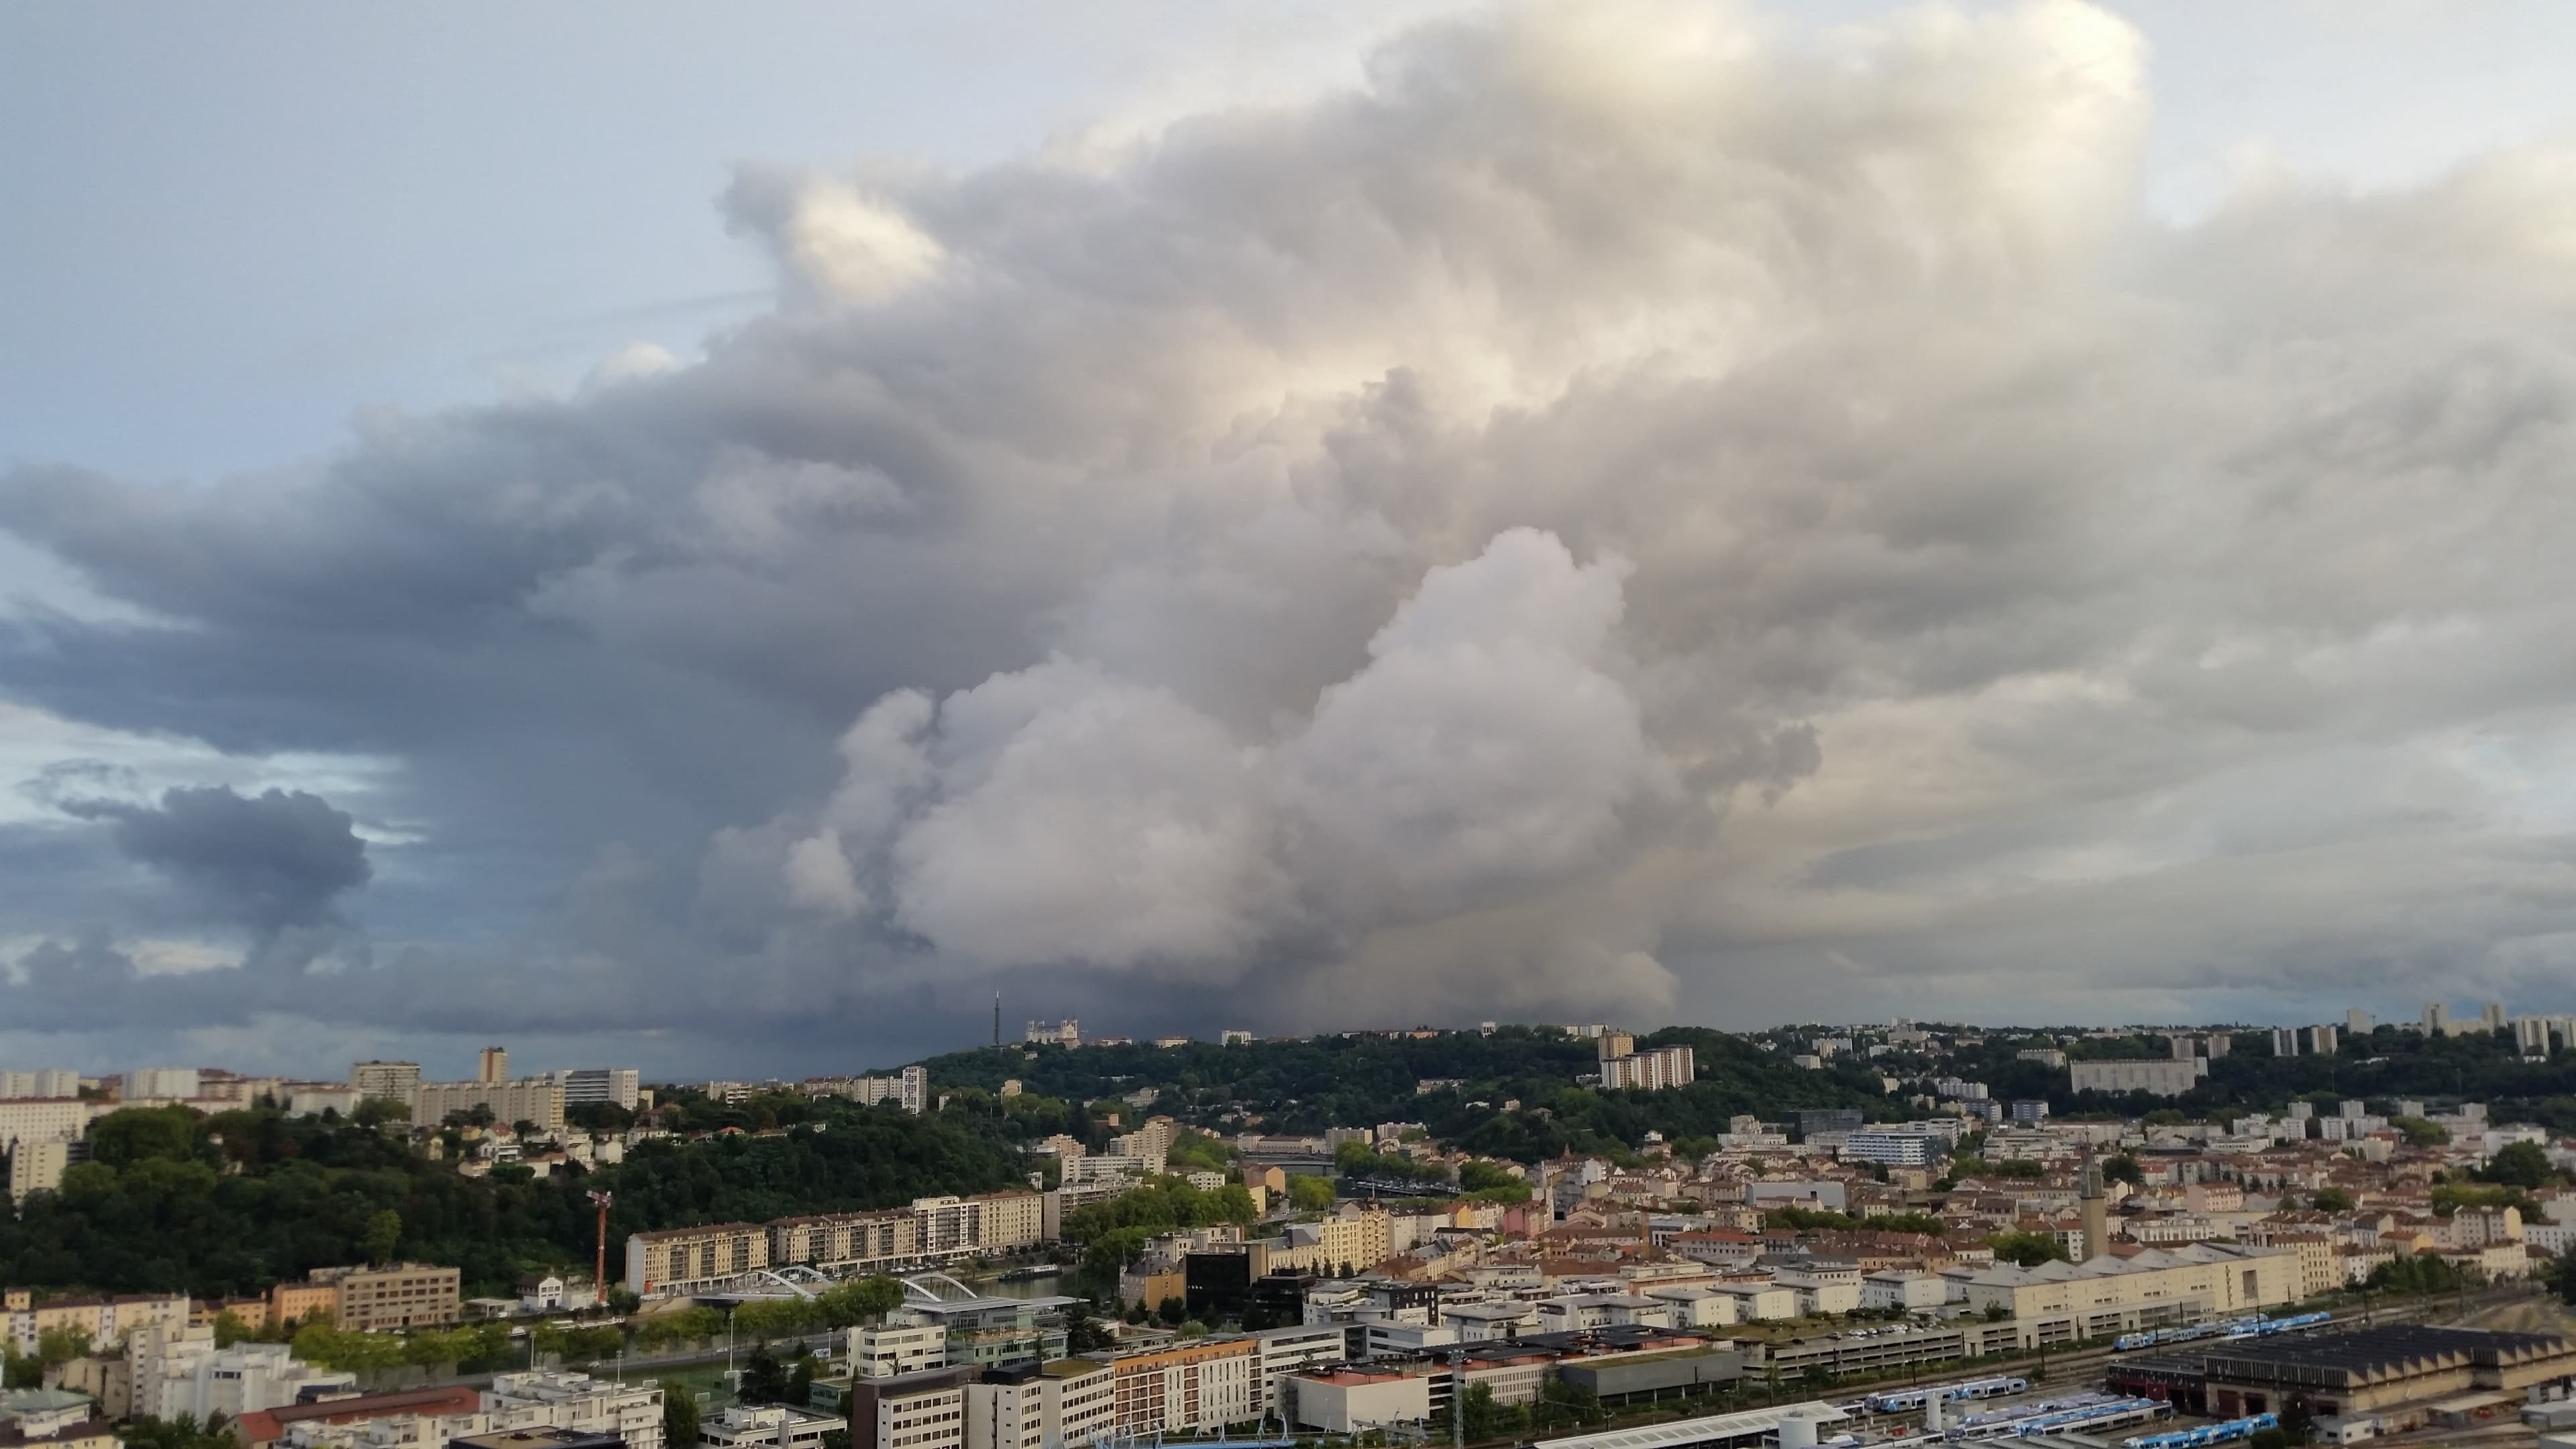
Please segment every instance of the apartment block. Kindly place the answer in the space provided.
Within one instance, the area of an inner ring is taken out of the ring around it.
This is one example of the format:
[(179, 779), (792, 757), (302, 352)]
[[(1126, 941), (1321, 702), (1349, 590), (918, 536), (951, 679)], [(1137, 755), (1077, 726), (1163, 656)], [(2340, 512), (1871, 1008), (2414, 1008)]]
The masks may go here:
[(947, 1328), (939, 1325), (905, 1324), (878, 1324), (848, 1329), (847, 1361), (854, 1377), (872, 1379), (893, 1378), (947, 1366)]
[(336, 1284), (328, 1282), (303, 1282), (283, 1281), (272, 1286), (267, 1297), (267, 1314), (269, 1323), (290, 1324), (311, 1321), (334, 1322), (338, 1310), (339, 1294)]
[(1690, 1047), (1675, 1046), (1647, 1050), (1601, 1061), (1602, 1087), (1609, 1089), (1661, 1090), (1688, 1086), (1695, 1078), (1695, 1055)]
[(8, 1189), (12, 1203), (21, 1203), (33, 1192), (58, 1190), (65, 1172), (75, 1159), (75, 1150), (85, 1150), (85, 1145), (62, 1139), (20, 1139), (0, 1145), (8, 1157)]
[(483, 1085), (499, 1085), (508, 1081), (508, 1055), (505, 1048), (498, 1046), (489, 1046), (479, 1051), (476, 1082)]
[(1115, 1374), (1110, 1366), (1088, 1359), (1065, 1359), (1045, 1364), (1028, 1363), (987, 1370), (980, 1382), (965, 1385), (965, 1449), (1078, 1449), (1111, 1434), (1115, 1424)]
[(308, 1276), (314, 1283), (328, 1283), (336, 1290), (335, 1323), (343, 1330), (369, 1332), (452, 1325), (462, 1320), (461, 1271), (454, 1267), (414, 1263), (404, 1263), (380, 1267), (320, 1268)]
[(59, 1327), (84, 1333), (95, 1348), (105, 1349), (118, 1343), (136, 1330), (149, 1327), (185, 1327), (191, 1316), (190, 1298), (183, 1294), (144, 1294), (68, 1297), (37, 1303), (27, 1289), (10, 1289), (0, 1296), (0, 1306), (5, 1306), (8, 1340), (20, 1356), (34, 1356), (39, 1338), (46, 1330)]
[(706, 1449), (823, 1449), (829, 1438), (847, 1429), (847, 1421), (841, 1417), (791, 1405), (736, 1405), (729, 1406), (700, 1424), (698, 1443)]
[(965, 1438), (965, 1387), (980, 1375), (969, 1367), (949, 1367), (886, 1378), (853, 1380), (848, 1399), (851, 1449), (962, 1449)]
[(434, 1126), (445, 1121), (450, 1114), (488, 1108), (495, 1123), (505, 1125), (526, 1121), (545, 1132), (558, 1133), (564, 1128), (565, 1088), (550, 1077), (504, 1082), (422, 1083), (416, 1089), (412, 1118), (417, 1125)]
[(348, 1084), (364, 1099), (386, 1099), (410, 1105), (423, 1077), (419, 1063), (371, 1060), (353, 1063)]
[(891, 1272), (941, 1260), (1022, 1249), (1046, 1240), (1045, 1198), (1036, 1192), (1000, 1192), (966, 1197), (928, 1197), (901, 1209), (780, 1219), (768, 1224), (735, 1223), (634, 1234), (628, 1240), (626, 1286), (643, 1295), (687, 1294), (757, 1268), (799, 1263), (833, 1272)]
[(201, 1419), (214, 1413), (238, 1421), (245, 1413), (356, 1392), (356, 1376), (350, 1372), (320, 1368), (294, 1359), (288, 1345), (245, 1343), (217, 1350), (212, 1328), (153, 1323), (136, 1331), (128, 1346), (134, 1414), (167, 1420), (190, 1414)]
[(871, 1212), (831, 1214), (776, 1220), (767, 1225), (769, 1263), (804, 1264), (834, 1274), (889, 1271), (919, 1262), (923, 1256), (917, 1216), (906, 1208)]
[(2203, 1069), (2200, 1061), (2160, 1060), (2102, 1060), (2069, 1062), (2071, 1090), (2113, 1093), (2145, 1092), (2157, 1096), (2179, 1096), (2194, 1089)]
[(1342, 1362), (1348, 1355), (1345, 1331), (1341, 1324), (1306, 1324), (1251, 1333), (1255, 1361), (1253, 1413), (1257, 1417), (1267, 1413), (1287, 1420), (1293, 1407), (1282, 1400), (1285, 1382), (1297, 1373)]
[(601, 1379), (577, 1372), (498, 1373), (481, 1401), (493, 1432), (545, 1427), (618, 1436), (629, 1449), (664, 1449), (663, 1391), (656, 1383), (640, 1379), (631, 1383)]
[(589, 1103), (606, 1103), (632, 1111), (637, 1106), (641, 1095), (639, 1070), (634, 1068), (559, 1069), (551, 1079), (562, 1088), (565, 1106)]
[(123, 1084), (122, 1099), (127, 1102), (150, 1100), (184, 1100), (198, 1097), (200, 1087), (200, 1073), (196, 1068), (173, 1067), (147, 1067), (128, 1073)]
[(97, 1110), (110, 1110), (103, 1105), (71, 1098), (31, 1098), (0, 1101), (0, 1149), (19, 1141), (70, 1141), (82, 1137)]
[(768, 1227), (759, 1224), (731, 1223), (678, 1228), (632, 1234), (627, 1239), (626, 1285), (630, 1290), (647, 1297), (692, 1294), (750, 1271), (770, 1266)]
[(69, 1099), (78, 1097), (80, 1082), (79, 1073), (65, 1069), (39, 1069), (30, 1071), (0, 1071), (0, 1099), (56, 1098)]
[(1248, 1338), (1203, 1341), (1111, 1360), (1115, 1378), (1115, 1430), (1122, 1435), (1199, 1431), (1251, 1420), (1255, 1414), (1256, 1341)]

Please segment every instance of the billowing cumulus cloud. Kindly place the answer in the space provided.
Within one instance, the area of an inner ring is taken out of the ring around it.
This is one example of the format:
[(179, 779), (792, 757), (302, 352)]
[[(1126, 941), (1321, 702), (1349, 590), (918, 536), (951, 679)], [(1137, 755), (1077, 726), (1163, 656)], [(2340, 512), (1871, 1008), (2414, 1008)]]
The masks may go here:
[[(21, 1019), (76, 1032), (118, 1020), (303, 1018), (431, 1032), (648, 1033), (672, 1062), (757, 1040), (817, 1061), (975, 1036), (991, 996), (1131, 1030), (1572, 1014), (1745, 1023), (1792, 1015), (2280, 1016), (2446, 988), (2564, 1001), (2576, 924), (2576, 611), (2559, 578), (2576, 534), (2576, 240), (2564, 150), (2502, 152), (2418, 189), (2364, 195), (2257, 171), (2187, 228), (2143, 216), (2137, 151), (2152, 117), (2139, 37), (2075, 0), (1967, 14), (1932, 8), (1800, 46), (1736, 5), (1505, 6), (1391, 42), (1349, 92), (1225, 111), (970, 173), (746, 171), (723, 196), (727, 224), (776, 259), (777, 305), (691, 359), (612, 357), (571, 397), (367, 423), (330, 455), (271, 474), (169, 488), (52, 464), (0, 481), (0, 526), (121, 607), (0, 621), (0, 691), (85, 730), (195, 739), (247, 760), (366, 757), (395, 767), (323, 808), (381, 824), (373, 874), (227, 880), (61, 815), (0, 825), (0, 854), (53, 885), (8, 897)], [(273, 976), (198, 970), (142, 989), (129, 938), (156, 921), (115, 872), (138, 858), (258, 921), (349, 916), (366, 935)]]

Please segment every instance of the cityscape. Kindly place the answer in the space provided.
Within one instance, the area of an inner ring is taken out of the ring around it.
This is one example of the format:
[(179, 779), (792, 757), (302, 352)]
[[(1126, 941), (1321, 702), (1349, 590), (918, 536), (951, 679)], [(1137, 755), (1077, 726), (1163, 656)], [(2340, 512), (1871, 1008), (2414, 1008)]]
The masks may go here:
[(756, 3), (15, 0), (0, 12), (0, 1449), (1668, 1449), (2576, 1449), (2576, 339), (2576, 2), (2529, 0), (775, 0)]
[(209, 1424), (257, 1449), (386, 1449), (543, 1436), (567, 1445), (1119, 1446), (1158, 1436), (1609, 1440), (1643, 1422), (1742, 1444), (1925, 1436), (2137, 1443), (2195, 1422), (2353, 1438), (2556, 1421), (2576, 1357), (2576, 1050), (2565, 1018), (2431, 1005), (2405, 1022), (2032, 1029), (1902, 1020), (1744, 1032), (1491, 1022), (1293, 1037), (1092, 1035), (1071, 1018), (885, 1071), (798, 1079), (648, 1082), (631, 1066), (517, 1071), (499, 1043), (451, 1082), (410, 1061), (356, 1061), (341, 1081), (255, 1077), (212, 1066), (0, 1072), (14, 1221), (3, 1232), (10, 1412), (27, 1441), (93, 1442), (125, 1426)]

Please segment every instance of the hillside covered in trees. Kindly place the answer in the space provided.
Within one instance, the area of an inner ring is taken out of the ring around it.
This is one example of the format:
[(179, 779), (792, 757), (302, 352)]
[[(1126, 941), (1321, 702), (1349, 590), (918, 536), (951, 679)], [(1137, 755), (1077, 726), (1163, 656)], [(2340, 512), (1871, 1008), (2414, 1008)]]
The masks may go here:
[[(1882, 1091), (1875, 1073), (1854, 1065), (1807, 1070), (1743, 1037), (1679, 1027), (1640, 1038), (1639, 1046), (1687, 1045), (1694, 1050), (1700, 1080), (1684, 1090), (1604, 1092), (1576, 1087), (1577, 1077), (1598, 1072), (1596, 1044), (1554, 1028), (1512, 1026), (1485, 1035), (1464, 1031), (1425, 1035), (1366, 1033), (1221, 1045), (1009, 1046), (952, 1053), (927, 1063), (934, 1083), (997, 1091), (1006, 1078), (1050, 1099), (1101, 1104), (1148, 1087), (1158, 1093), (1150, 1110), (1223, 1134), (1246, 1130), (1312, 1134), (1333, 1126), (1371, 1126), (1390, 1121), (1422, 1122), (1434, 1136), (1489, 1155), (1536, 1161), (1568, 1150), (1613, 1152), (1636, 1148), (1650, 1130), (1683, 1144), (1715, 1137), (1735, 1114), (1772, 1117), (1804, 1107), (1853, 1107), (1876, 1119), (1909, 1116), (1908, 1108)], [(1420, 1092), (1425, 1082), (1459, 1082)]]
[(590, 1263), (596, 1222), (586, 1191), (612, 1190), (611, 1254), (628, 1232), (693, 1223), (894, 1206), (926, 1194), (985, 1191), (1025, 1183), (1020, 1143), (1031, 1127), (973, 1104), (918, 1118), (892, 1108), (796, 1100), (780, 1108), (799, 1119), (774, 1135), (728, 1135), (697, 1142), (645, 1142), (620, 1164), (538, 1180), (510, 1167), (478, 1179), (416, 1152), (398, 1131), (254, 1109), (201, 1118), (181, 1108), (127, 1110), (102, 1117), (91, 1129), (96, 1160), (70, 1168), (58, 1193), (36, 1193), (0, 1222), (0, 1280), (18, 1286), (127, 1292), (181, 1289), (202, 1297), (248, 1294), (318, 1267), (393, 1255), (461, 1266), (468, 1293), (503, 1292), (524, 1271)]

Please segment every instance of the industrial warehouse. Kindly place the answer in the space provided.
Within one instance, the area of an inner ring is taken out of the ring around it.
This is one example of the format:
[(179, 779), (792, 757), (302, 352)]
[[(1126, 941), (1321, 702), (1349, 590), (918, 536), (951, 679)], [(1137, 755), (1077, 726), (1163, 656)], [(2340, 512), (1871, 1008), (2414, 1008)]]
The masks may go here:
[(2428, 1428), (2463, 1428), (2513, 1418), (2527, 1404), (2561, 1402), (2576, 1385), (2576, 1345), (2561, 1336), (2423, 1325), (2390, 1325), (2303, 1337), (2221, 1344), (2200, 1352), (2114, 1362), (2107, 1376), (2111, 1389), (2166, 1401), (2183, 1413), (2227, 1419), (2270, 1413), (2288, 1422), (2311, 1421), (2320, 1437), (2337, 1442)]

